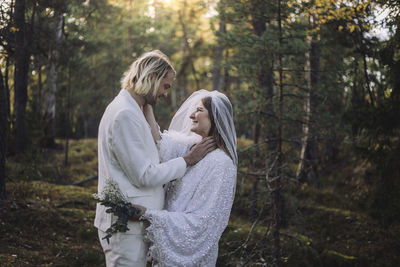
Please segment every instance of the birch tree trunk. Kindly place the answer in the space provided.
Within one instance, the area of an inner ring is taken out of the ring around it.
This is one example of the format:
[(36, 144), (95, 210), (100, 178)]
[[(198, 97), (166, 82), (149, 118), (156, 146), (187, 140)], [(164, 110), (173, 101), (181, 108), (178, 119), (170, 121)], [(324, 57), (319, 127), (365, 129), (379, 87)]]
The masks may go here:
[(15, 35), (16, 39), (15, 48), (16, 52), (15, 57), (14, 87), (15, 89), (14, 110), (16, 119), (15, 131), (16, 129), (16, 153), (24, 153), (28, 144), (26, 126), (26, 115), (27, 93), (27, 89), (29, 65), (29, 54), (27, 38), (27, 31), (25, 23), (25, 0), (15, 0), (15, 23), (17, 30)]
[(54, 36), (53, 43), (50, 49), (49, 58), (49, 71), (47, 75), (47, 83), (48, 87), (46, 92), (44, 96), (44, 105), (45, 135), (45, 140), (44, 145), (50, 147), (55, 146), (55, 126), (56, 104), (57, 78), (57, 68), (60, 52), (59, 51), (62, 39), (63, 19), (63, 14), (59, 10), (55, 10), (54, 18), (55, 22), (54, 27)]
[[(318, 105), (317, 90), (319, 79), (320, 57), (320, 51), (318, 37), (314, 36), (310, 36), (308, 41), (309, 45), (308, 59), (306, 63), (306, 78), (309, 90), (307, 93), (304, 106), (304, 110), (306, 115), (306, 122), (303, 126), (303, 135), (302, 146), (299, 165), (297, 171), (297, 178), (302, 183), (306, 182), (307, 180), (319, 186), (318, 161), (318, 149), (316, 129), (315, 127), (316, 109)], [(313, 24), (315, 20), (314, 16), (311, 19)]]
[(305, 66), (305, 78), (307, 82), (307, 87), (308, 89), (306, 93), (304, 105), (305, 122), (302, 126), (302, 145), (300, 155), (300, 160), (296, 175), (298, 180), (304, 180), (305, 168), (306, 152), (307, 146), (307, 142), (309, 138), (310, 119), (311, 115), (310, 106), (310, 95), (312, 90), (311, 85), (311, 73), (309, 70), (311, 69), (310, 65), (311, 57), (311, 49), (312, 37), (308, 37), (308, 41), (309, 49), (306, 56), (307, 58)]

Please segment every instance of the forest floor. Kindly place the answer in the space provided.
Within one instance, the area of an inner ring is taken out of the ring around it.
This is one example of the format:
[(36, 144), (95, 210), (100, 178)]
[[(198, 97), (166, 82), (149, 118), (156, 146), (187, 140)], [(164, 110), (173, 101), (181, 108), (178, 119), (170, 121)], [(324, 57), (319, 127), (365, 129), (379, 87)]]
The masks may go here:
[[(68, 165), (65, 165), (65, 154), (63, 150), (51, 150), (33, 151), (21, 157), (12, 157), (7, 160), (7, 186), (8, 200), (0, 204), (0, 266), (105, 266), (103, 253), (98, 241), (97, 231), (93, 226), (96, 201), (92, 198), (97, 189), (97, 181), (93, 180), (81, 186), (70, 186), (73, 182), (82, 180), (97, 173), (97, 144), (95, 139), (70, 141)], [(363, 177), (369, 165), (348, 157), (320, 174), (321, 187), (306, 185), (289, 188), (284, 192), (285, 200), (286, 222), (281, 230), (282, 260), (285, 266), (396, 266), (400, 260), (400, 223), (384, 228), (369, 216), (365, 206), (368, 195), (368, 188), (363, 182)], [(253, 219), (243, 210), (249, 209), (248, 195), (244, 192), (236, 197), (230, 222), (220, 242), (220, 255), (217, 266), (265, 266), (271, 254), (271, 236), (268, 221), (262, 218), (268, 218), (268, 211), (262, 208), (262, 202), (267, 200), (260, 197), (260, 217)], [(252, 185), (250, 180), (244, 183), (250, 193)]]

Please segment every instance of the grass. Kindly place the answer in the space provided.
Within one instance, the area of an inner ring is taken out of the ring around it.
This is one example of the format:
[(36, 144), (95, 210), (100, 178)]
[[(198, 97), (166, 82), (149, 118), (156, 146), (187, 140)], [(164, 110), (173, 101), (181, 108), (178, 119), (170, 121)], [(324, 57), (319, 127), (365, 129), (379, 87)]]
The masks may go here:
[(68, 186), (74, 181), (83, 179), (97, 172), (97, 153), (96, 140), (80, 140), (71, 142), (70, 146), (69, 165), (64, 166), (64, 152), (52, 150), (30, 152), (22, 158), (10, 158), (7, 163), (7, 172), (9, 179), (7, 186), (8, 200), (0, 204), (0, 266), (105, 266), (103, 253), (98, 241), (97, 231), (93, 226), (96, 203), (91, 195), (97, 191), (96, 183), (88, 183), (84, 187)]
[[(95, 212), (95, 202), (92, 195), (97, 189), (97, 181), (89, 182), (82, 187), (70, 186), (74, 181), (81, 180), (97, 172), (97, 164), (96, 139), (70, 141), (69, 165), (64, 164), (65, 156), (63, 150), (51, 150), (33, 151), (20, 158), (9, 158), (7, 162), (7, 186), (8, 200), (0, 204), (0, 266), (105, 266), (104, 258), (93, 223)], [(350, 160), (329, 172), (322, 173), (320, 188), (306, 184), (300, 187), (289, 187), (285, 189), (285, 225), (280, 232), (280, 239), (282, 247), (282, 263), (286, 266), (396, 266), (400, 259), (398, 255), (399, 248), (400, 224), (395, 224), (385, 229), (368, 216), (364, 203), (368, 197), (368, 189), (362, 182), (362, 177), (368, 166), (355, 160)], [(238, 183), (237, 195), (229, 224), (220, 242), (219, 258), (217, 266), (261, 266), (272, 261), (273, 240), (270, 225), (269, 199), (267, 191), (259, 184), (258, 212), (266, 204), (256, 223), (250, 211), (253, 180), (244, 180), (243, 187)], [(240, 140), (240, 145), (244, 147), (252, 144), (244, 140)]]
[(95, 203), (86, 189), (55, 185), (44, 182), (19, 182), (21, 183), (8, 183), (10, 200), (2, 204), (0, 215), (1, 233), (0, 255), (5, 256), (7, 260), (0, 262), (2, 266), (102, 266), (103, 259), (101, 249), (97, 243), (97, 232), (93, 226)]

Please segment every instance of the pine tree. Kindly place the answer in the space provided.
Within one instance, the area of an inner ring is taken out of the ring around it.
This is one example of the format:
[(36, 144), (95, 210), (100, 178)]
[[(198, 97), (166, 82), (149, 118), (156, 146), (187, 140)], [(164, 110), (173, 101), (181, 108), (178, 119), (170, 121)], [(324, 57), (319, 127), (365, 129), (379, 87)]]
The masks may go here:
[(29, 31), (25, 21), (25, 0), (15, 0), (15, 25), (17, 29), (16, 35), (15, 48), (16, 52), (14, 81), (15, 87), (15, 100), (14, 107), (16, 120), (16, 124), (15, 128), (16, 132), (16, 153), (24, 153), (28, 145), (28, 140), (26, 124), (26, 115), (27, 93), (28, 80), (29, 62), (30, 53), (29, 48)]

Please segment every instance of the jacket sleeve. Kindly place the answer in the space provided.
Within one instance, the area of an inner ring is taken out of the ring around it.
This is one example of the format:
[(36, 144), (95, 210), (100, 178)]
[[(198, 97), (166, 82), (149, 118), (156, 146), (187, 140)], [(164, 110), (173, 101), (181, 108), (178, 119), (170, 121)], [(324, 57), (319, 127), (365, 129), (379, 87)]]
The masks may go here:
[(131, 112), (123, 111), (117, 114), (112, 126), (112, 133), (111, 148), (117, 162), (132, 184), (138, 188), (145, 187), (152, 187), (165, 184), (172, 180), (182, 177), (185, 173), (186, 169), (186, 161), (181, 157), (162, 163), (156, 163), (152, 162), (148, 155), (147, 149), (144, 139), (144, 129), (145, 125), (136, 119)]
[(156, 142), (160, 157), (162, 163), (172, 159), (185, 156), (189, 152), (190, 148), (195, 142), (186, 138), (182, 136), (172, 134), (165, 130), (163, 133), (160, 132), (161, 139)]

